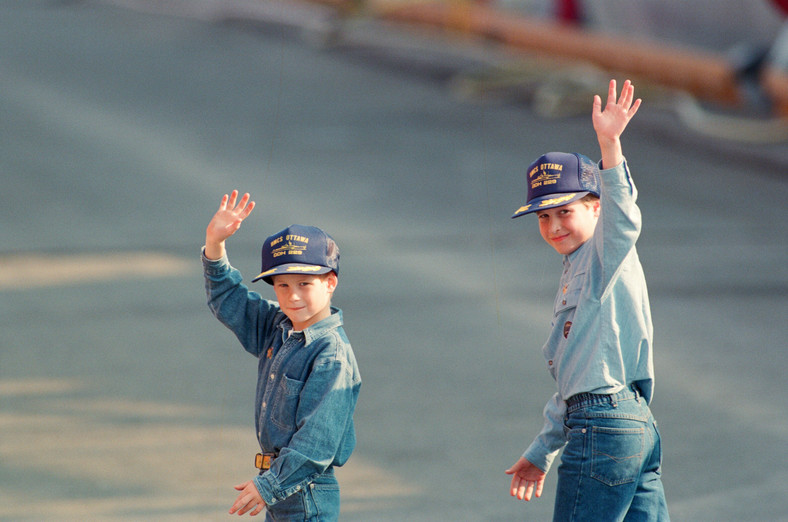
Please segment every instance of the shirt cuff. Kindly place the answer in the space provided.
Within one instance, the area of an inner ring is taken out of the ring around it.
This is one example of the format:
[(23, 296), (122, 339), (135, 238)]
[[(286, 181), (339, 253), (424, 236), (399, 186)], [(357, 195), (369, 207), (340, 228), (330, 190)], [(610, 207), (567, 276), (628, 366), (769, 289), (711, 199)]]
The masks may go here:
[(205, 274), (211, 276), (221, 275), (230, 269), (229, 261), (225, 253), (219, 260), (214, 260), (208, 259), (205, 255), (205, 247), (203, 246), (201, 250), (201, 257)]
[(626, 168), (627, 161), (625, 156), (622, 160), (619, 164), (609, 168), (605, 169), (602, 168), (602, 161), (600, 160), (597, 165), (600, 172), (608, 172), (613, 171), (619, 169), (623, 167)]
[(264, 473), (255, 477), (254, 480), (255, 485), (261, 497), (266, 504), (267, 505), (275, 505), (280, 499), (274, 495), (273, 486)]
[(547, 474), (555, 458), (560, 450), (551, 452), (544, 448), (536, 439), (524, 453), (523, 457)]

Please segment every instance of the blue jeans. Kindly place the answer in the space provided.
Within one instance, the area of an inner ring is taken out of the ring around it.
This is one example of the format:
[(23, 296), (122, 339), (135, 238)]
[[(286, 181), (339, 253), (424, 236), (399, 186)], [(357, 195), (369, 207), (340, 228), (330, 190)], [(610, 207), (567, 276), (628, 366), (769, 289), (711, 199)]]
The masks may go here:
[(265, 522), (334, 522), (339, 519), (340, 503), (340, 493), (339, 486), (332, 469), (319, 476), (313, 481), (309, 485), (270, 507), (266, 511)]
[(564, 450), (558, 470), (558, 481), (554, 514), (554, 522), (605, 521), (668, 521), (669, 517), (661, 477), (662, 449), (657, 425), (645, 400), (632, 388), (612, 395), (580, 394), (578, 402), (568, 401), (565, 426), (568, 442)]

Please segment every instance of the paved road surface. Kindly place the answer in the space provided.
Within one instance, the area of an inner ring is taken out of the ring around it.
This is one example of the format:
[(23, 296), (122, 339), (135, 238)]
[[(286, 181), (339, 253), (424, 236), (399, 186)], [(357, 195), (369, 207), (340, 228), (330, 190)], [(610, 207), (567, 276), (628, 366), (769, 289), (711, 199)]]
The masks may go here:
[[(454, 54), (437, 62), (426, 52), (385, 53), (360, 46), (322, 48), (279, 25), (206, 22), (128, 11), (100, 3), (32, 0), (0, 4), (0, 392), (0, 520), (222, 520), (234, 496), (232, 486), (249, 478), (255, 446), (251, 427), (255, 365), (206, 310), (198, 256), (204, 229), (222, 193), (235, 188), (252, 192), (259, 205), (229, 246), (231, 261), (247, 275), (257, 270), (260, 239), (294, 222), (320, 224), (342, 245), (342, 281), (336, 296), (365, 379), (357, 414), (359, 445), (342, 476), (344, 521), (547, 520), (551, 511), (555, 476), (550, 474), (544, 498), (526, 505), (508, 498), (505, 473), (541, 426), (541, 408), (554, 389), (540, 355), (560, 260), (540, 240), (533, 220), (508, 220), (524, 196), (523, 167), (542, 152), (559, 148), (597, 155), (589, 116), (543, 120), (524, 104), (460, 99), (447, 86), (448, 73), (474, 65), (469, 56)], [(654, 405), (665, 443), (665, 485), (675, 521), (786, 520), (786, 331), (788, 163), (780, 148), (711, 142), (688, 132), (648, 100), (626, 134), (625, 149), (639, 187), (645, 226), (639, 250), (649, 280), (656, 331), (657, 390)]]

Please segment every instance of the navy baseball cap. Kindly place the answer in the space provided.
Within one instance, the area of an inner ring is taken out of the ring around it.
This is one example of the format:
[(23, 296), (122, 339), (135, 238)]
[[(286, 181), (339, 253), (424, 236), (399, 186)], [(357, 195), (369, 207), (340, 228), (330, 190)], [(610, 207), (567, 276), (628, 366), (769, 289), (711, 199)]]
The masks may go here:
[(526, 214), (571, 203), (589, 194), (600, 195), (599, 188), (599, 173), (597, 165), (586, 156), (576, 153), (551, 152), (543, 155), (530, 165), (527, 171), (527, 203), (516, 211), (511, 218), (516, 218)]
[(316, 227), (299, 225), (295, 224), (267, 238), (262, 247), (262, 272), (252, 280), (253, 282), (262, 279), (269, 284), (273, 284), (272, 276), (282, 274), (324, 274), (332, 271), (338, 274), (339, 256), (339, 250), (334, 240), (322, 230)]

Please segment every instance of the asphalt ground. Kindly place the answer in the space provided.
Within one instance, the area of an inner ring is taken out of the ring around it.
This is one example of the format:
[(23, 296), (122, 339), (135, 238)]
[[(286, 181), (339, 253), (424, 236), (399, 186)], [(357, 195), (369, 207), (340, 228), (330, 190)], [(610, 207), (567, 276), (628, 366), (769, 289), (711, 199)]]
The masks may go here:
[[(293, 22), (164, 16), (95, 2), (37, 1), (0, 3), (0, 220), (0, 520), (223, 520), (235, 495), (231, 486), (249, 479), (255, 446), (252, 417), (255, 365), (205, 307), (199, 253), (207, 223), (223, 193), (235, 188), (251, 192), (259, 205), (229, 245), (231, 261), (247, 275), (258, 269), (260, 240), (294, 222), (318, 224), (334, 235), (342, 249), (341, 283), (334, 303), (342, 308), (364, 381), (356, 418), (360, 443), (341, 475), (344, 521), (549, 520), (555, 483), (551, 472), (543, 498), (527, 504), (510, 499), (505, 471), (541, 427), (541, 409), (554, 389), (540, 355), (561, 260), (544, 245), (533, 221), (508, 219), (524, 198), (523, 167), (539, 154), (556, 148), (598, 156), (588, 114), (545, 119), (531, 98), (457, 97), (456, 79), (511, 58), (507, 54), (369, 26), (355, 28), (365, 41), (326, 47), (322, 29), (303, 32)], [(637, 182), (645, 225), (638, 248), (649, 281), (655, 327), (657, 386), (653, 407), (665, 442), (664, 480), (672, 517), (680, 521), (786, 520), (786, 324), (786, 148), (773, 144), (744, 144), (705, 137), (685, 129), (672, 111), (647, 99), (625, 135), (624, 148)]]

